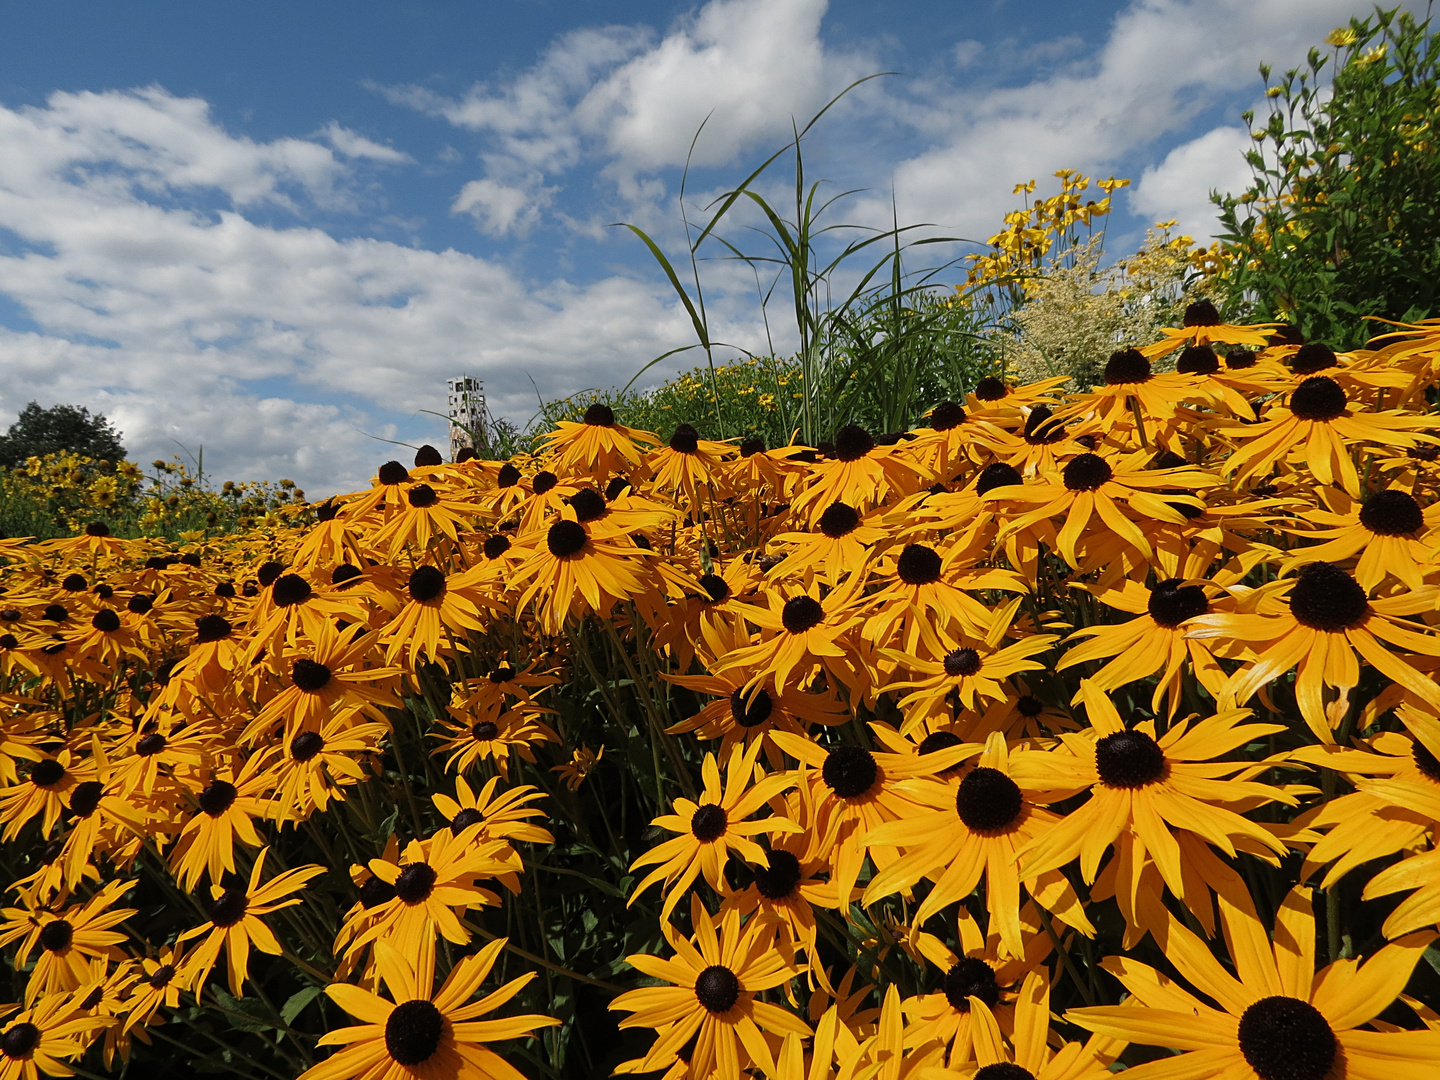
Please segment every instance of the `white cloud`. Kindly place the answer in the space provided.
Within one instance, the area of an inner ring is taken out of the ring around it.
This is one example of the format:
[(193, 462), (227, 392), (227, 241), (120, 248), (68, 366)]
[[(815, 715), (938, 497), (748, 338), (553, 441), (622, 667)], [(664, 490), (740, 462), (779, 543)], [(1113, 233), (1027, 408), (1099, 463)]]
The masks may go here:
[(1172, 150), (1159, 165), (1146, 169), (1130, 197), (1131, 205), (1136, 212), (1156, 220), (1178, 219), (1180, 232), (1189, 234), (1204, 242), (1218, 229), (1217, 212), (1209, 198), (1211, 190), (1239, 194), (1250, 184), (1251, 172), (1242, 155), (1252, 144), (1248, 132), (1243, 128), (1222, 125)]
[(471, 215), (486, 234), (499, 237), (510, 234), (525, 235), (539, 222), (541, 211), (553, 201), (556, 188), (541, 186), (539, 174), (532, 174), (527, 184), (507, 185), (488, 177), (466, 183), (452, 204), (451, 213)]
[[(554, 175), (585, 161), (600, 162), (621, 200), (644, 209), (666, 190), (645, 175), (685, 163), (698, 129), (705, 124), (691, 161), (697, 166), (729, 164), (746, 151), (791, 137), (793, 120), (804, 122), (845, 84), (873, 70), (860, 56), (827, 51), (819, 35), (828, 0), (712, 0), (658, 39), (647, 27), (612, 27), (571, 32), (559, 38), (534, 66), (499, 88), (480, 83), (456, 101), (417, 87), (378, 88), (388, 99), (489, 137), (485, 176), (464, 186), (456, 204), (481, 208), (477, 221), (487, 232), (502, 233), (512, 211), (519, 222), (548, 204), (535, 174)], [(522, 202), (520, 190), (542, 197)]]
[(985, 46), (982, 41), (971, 39), (965, 39), (954, 44), (951, 49), (952, 61), (957, 68), (964, 69), (977, 62), (985, 54)]
[[(961, 235), (984, 238), (1012, 206), (1012, 184), (1068, 167), (1101, 174), (1122, 168), (1129, 157), (1185, 130), (1203, 110), (1233, 98), (1235, 88), (1258, 84), (1257, 64), (1268, 60), (1280, 67), (1302, 60), (1305, 50), (1355, 11), (1355, 0), (1135, 0), (1116, 16), (1103, 47), (1082, 65), (1069, 64), (1055, 75), (981, 92), (929, 83), (916, 84), (906, 101), (894, 98), (887, 104), (892, 114), (913, 126), (931, 145), (894, 169), (901, 219), (942, 222)], [(889, 199), (873, 201), (867, 212), (876, 222), (889, 220)], [(1181, 214), (1184, 207), (1164, 208), (1156, 202), (1152, 212), (1168, 217)]]
[(413, 163), (411, 156), (395, 149), (375, 142), (341, 126), (338, 122), (332, 121), (321, 129), (320, 135), (337, 152), (346, 157), (393, 164)]
[[(54, 95), (45, 108), (0, 111), (0, 238), (0, 293), (16, 300), (40, 331), (0, 333), (0, 412), (13, 414), (31, 399), (89, 405), (117, 419), (132, 453), (144, 461), (204, 444), (208, 469), (237, 478), (290, 476), (313, 494), (358, 484), (392, 451), (366, 438), (441, 402), (445, 377), (464, 371), (486, 378), (492, 410), (524, 419), (534, 410), (531, 375), (548, 397), (603, 382), (688, 339), (688, 327), (660, 286), (620, 277), (583, 284), (522, 281), (501, 265), (450, 250), (435, 252), (367, 238), (340, 240), (314, 227), (258, 225), (240, 211), (263, 201), (304, 209), (330, 200), (359, 178), (325, 146), (293, 138), (265, 144), (231, 136), (212, 122), (204, 103), (150, 89), (136, 94)], [(444, 424), (420, 419), (438, 439)]]

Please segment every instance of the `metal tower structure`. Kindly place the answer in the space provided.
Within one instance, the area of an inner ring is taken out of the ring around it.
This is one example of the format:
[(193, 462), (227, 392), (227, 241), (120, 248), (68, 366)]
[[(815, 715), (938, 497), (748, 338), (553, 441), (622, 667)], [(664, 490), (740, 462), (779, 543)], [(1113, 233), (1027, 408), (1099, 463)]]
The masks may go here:
[(447, 380), (447, 414), (449, 419), (450, 459), (454, 461), (462, 448), (481, 449), (475, 445), (477, 435), (483, 443), (488, 432), (490, 423), (482, 381), (467, 375)]

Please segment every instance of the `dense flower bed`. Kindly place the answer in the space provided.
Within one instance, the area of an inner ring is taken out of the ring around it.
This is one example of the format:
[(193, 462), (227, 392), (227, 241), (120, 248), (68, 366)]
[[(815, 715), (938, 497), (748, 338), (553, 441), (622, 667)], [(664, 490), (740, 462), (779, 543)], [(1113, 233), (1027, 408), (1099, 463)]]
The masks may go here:
[(1081, 1080), (1126, 1064), (1140, 1077), (1440, 1077), (1436, 926), (1440, 919), (1440, 632), (1440, 429), (1429, 403), (1440, 375), (1440, 322), (1403, 328), (1373, 351), (1339, 355), (1269, 327), (1226, 327), (1203, 302), (1157, 345), (1115, 353), (1094, 393), (984, 379), (964, 401), (936, 404), (920, 429), (882, 436), (849, 426), (820, 448), (711, 441), (683, 423), (666, 439), (623, 427), (604, 404), (549, 434), (533, 459), (383, 464), (371, 489), (323, 503), (312, 527), (277, 525), (176, 549), (91, 528), (72, 540), (0, 542), (0, 661), (5, 709), (0, 757), (0, 865), (9, 884), (0, 937), (15, 976), (0, 1043), (0, 1078), (170, 1066), (249, 1077), (455, 1077), (663, 1072), (667, 1078), (976, 1076), (984, 1080)]

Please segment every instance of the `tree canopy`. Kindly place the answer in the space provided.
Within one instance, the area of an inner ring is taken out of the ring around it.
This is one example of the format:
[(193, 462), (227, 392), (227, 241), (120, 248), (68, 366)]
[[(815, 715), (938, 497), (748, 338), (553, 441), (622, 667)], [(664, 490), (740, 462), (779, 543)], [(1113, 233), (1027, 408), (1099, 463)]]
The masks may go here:
[(12, 468), (22, 465), (29, 457), (68, 451), (95, 459), (118, 463), (126, 457), (121, 434), (105, 416), (99, 413), (91, 414), (88, 408), (59, 403), (44, 409), (32, 400), (0, 439), (0, 466)]

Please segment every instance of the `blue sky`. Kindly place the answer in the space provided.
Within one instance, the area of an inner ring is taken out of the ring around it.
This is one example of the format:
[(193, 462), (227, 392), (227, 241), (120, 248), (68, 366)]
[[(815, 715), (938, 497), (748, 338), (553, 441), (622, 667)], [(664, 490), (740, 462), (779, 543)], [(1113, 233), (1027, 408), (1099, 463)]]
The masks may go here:
[[(985, 238), (1014, 203), (1013, 183), (1066, 167), (1134, 178), (1111, 225), (1112, 251), (1133, 249), (1150, 221), (1177, 217), (1188, 232), (1209, 232), (1208, 190), (1243, 185), (1241, 109), (1261, 102), (1258, 61), (1287, 66), (1364, 5), (1348, 0), (1109, 0), (1105, 2), (870, 2), (803, 0), (451, 3), (56, 3), (11, 8), (0, 44), (0, 424), (31, 399), (82, 403), (114, 417), (141, 461), (204, 445), (207, 467), (234, 478), (292, 476), (314, 496), (358, 484), (392, 451), (370, 436), (440, 442), (444, 377), (464, 371), (485, 378), (493, 409), (523, 422), (536, 397), (624, 381), (649, 358), (689, 341), (687, 323), (637, 241), (607, 224), (634, 220), (676, 248), (679, 169), (698, 122), (709, 114), (689, 189), (700, 204), (785, 142), (786, 132), (851, 80), (880, 70), (899, 73), (858, 90), (818, 128), (807, 150), (810, 173), (862, 191), (845, 206), (846, 220), (883, 225), (894, 195), (902, 221), (932, 221), (943, 234)], [(706, 266), (722, 335), (755, 349), (764, 343), (753, 287), (731, 264)]]

